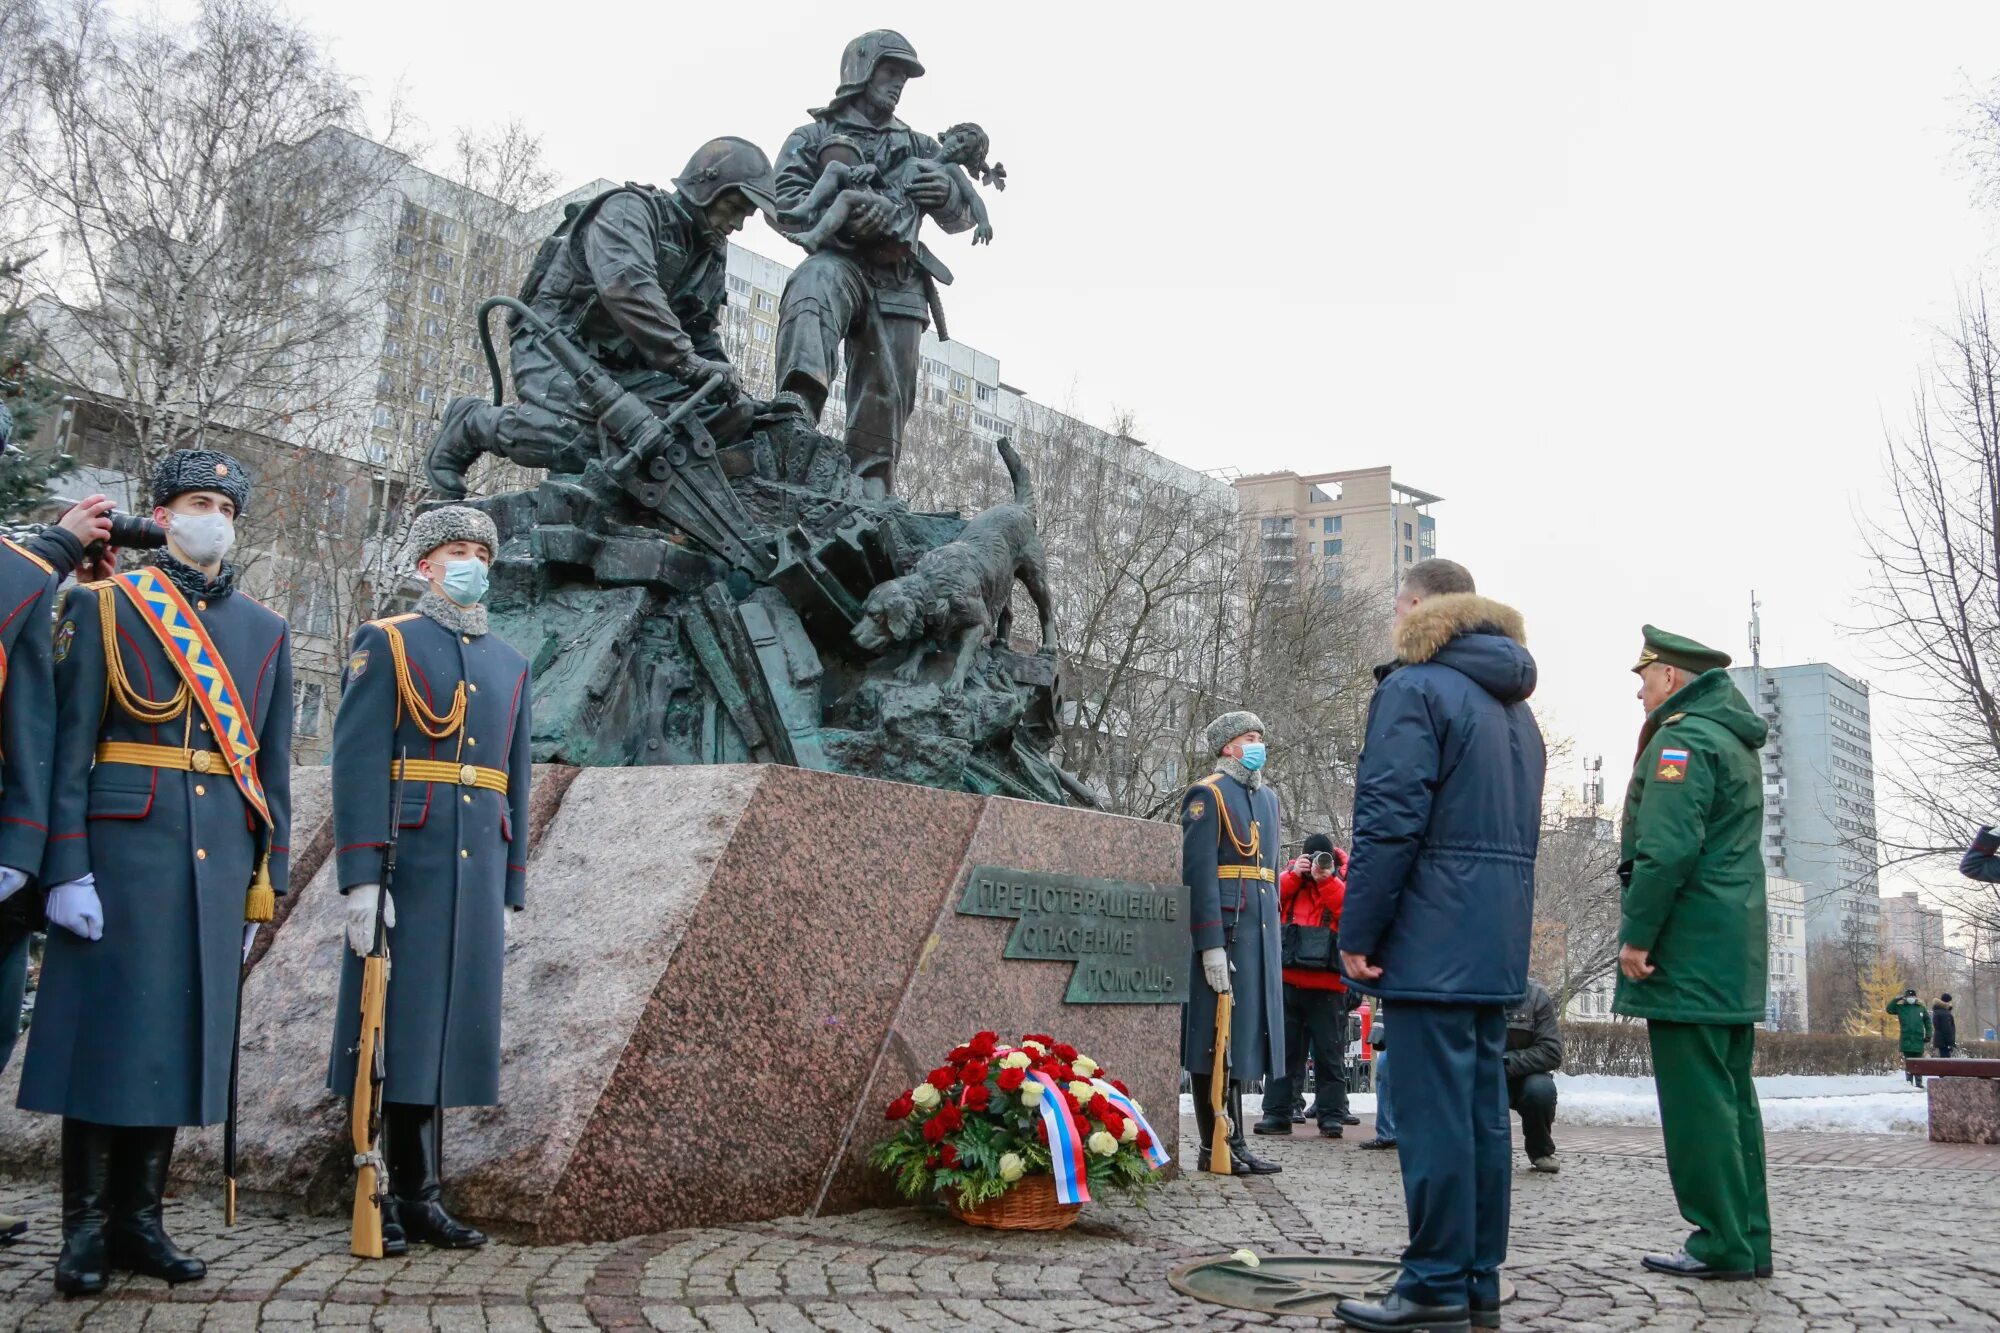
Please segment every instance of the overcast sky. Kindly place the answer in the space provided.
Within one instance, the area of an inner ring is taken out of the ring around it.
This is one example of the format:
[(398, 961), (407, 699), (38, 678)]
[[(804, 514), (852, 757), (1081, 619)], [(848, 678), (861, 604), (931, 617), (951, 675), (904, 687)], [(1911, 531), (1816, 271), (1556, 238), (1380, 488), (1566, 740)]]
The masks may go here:
[[(456, 125), (519, 117), (541, 136), (565, 187), (600, 175), (664, 183), (707, 136), (738, 133), (772, 149), (834, 90), (840, 47), (867, 26), (894, 25), (914, 43), (929, 72), (906, 91), (902, 114), (919, 129), (978, 119), (1010, 172), (991, 249), (937, 243), (960, 279), (947, 293), (952, 328), (1032, 395), (1101, 422), (1124, 408), (1159, 452), (1193, 466), (1320, 471), (1389, 463), (1405, 481), (1438, 494), (1439, 549), (1524, 613), (1542, 670), (1542, 715), (1615, 774), (1627, 766), (1640, 717), (1629, 670), (1646, 620), (1742, 654), (1751, 587), (1764, 601), (1766, 662), (1824, 659), (1881, 680), (1868, 643), (1845, 634), (1865, 570), (1855, 519), (1877, 499), (1883, 426), (1901, 422), (1932, 334), (1990, 257), (1995, 233), (1954, 158), (1967, 95), (2000, 72), (2000, 5), (1650, 4), (814, 4), (767, 0), (752, 6), (346, 0), (302, 10), (376, 95), (400, 86), (439, 144)], [(753, 222), (747, 244), (791, 263), (799, 252)]]

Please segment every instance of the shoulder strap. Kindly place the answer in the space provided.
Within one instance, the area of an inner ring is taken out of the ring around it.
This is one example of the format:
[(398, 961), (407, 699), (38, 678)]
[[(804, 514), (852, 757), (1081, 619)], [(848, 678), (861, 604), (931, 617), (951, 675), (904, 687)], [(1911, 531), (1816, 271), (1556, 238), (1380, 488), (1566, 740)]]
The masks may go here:
[(9, 549), (38, 567), (46, 574), (53, 575), (55, 571), (52, 565), (40, 556), (10, 538), (0, 537), (0, 541)]

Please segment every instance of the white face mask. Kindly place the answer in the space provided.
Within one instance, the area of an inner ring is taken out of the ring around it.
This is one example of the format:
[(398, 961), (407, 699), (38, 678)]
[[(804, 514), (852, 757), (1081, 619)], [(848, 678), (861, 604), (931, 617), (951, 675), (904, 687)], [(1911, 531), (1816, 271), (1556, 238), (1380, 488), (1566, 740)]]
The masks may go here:
[(222, 561), (233, 547), (235, 536), (233, 521), (219, 511), (200, 514), (174, 514), (169, 529), (175, 542), (192, 563), (201, 566), (213, 565)]

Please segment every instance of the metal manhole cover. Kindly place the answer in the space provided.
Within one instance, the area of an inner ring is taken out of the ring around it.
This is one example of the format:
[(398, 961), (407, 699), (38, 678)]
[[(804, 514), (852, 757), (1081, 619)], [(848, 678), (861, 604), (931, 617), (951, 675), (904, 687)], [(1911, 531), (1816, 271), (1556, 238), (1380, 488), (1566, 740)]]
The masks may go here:
[[(1402, 1268), (1394, 1259), (1362, 1259), (1299, 1255), (1263, 1256), (1254, 1268), (1231, 1256), (1196, 1261), (1173, 1270), (1168, 1277), (1171, 1286), (1183, 1294), (1208, 1303), (1271, 1314), (1332, 1317), (1337, 1303), (1347, 1299), (1379, 1299), (1389, 1293)], [(1502, 1303), (1514, 1300), (1515, 1286), (1503, 1276), (1501, 1282)]]

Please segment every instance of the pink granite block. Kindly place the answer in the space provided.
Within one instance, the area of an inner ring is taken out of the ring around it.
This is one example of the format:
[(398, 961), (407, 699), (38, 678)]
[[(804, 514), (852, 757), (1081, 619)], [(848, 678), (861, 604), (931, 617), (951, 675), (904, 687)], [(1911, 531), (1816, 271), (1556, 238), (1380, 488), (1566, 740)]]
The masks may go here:
[(2000, 1079), (1989, 1077), (1955, 1077), (1933, 1073), (1926, 1081), (1928, 1097), (1929, 1136), (1930, 1141), (1944, 1143), (2000, 1144)]

